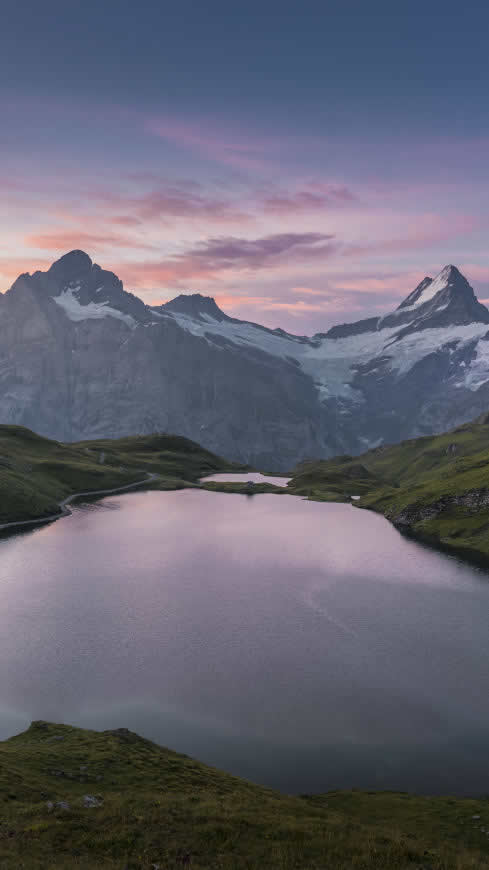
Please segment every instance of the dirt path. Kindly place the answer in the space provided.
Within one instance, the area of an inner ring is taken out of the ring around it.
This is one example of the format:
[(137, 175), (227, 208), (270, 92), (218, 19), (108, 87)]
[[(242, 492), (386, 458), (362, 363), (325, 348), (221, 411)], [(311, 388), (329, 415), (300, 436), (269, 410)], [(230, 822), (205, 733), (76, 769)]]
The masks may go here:
[(43, 517), (29, 520), (8, 522), (0, 525), (0, 531), (11, 528), (35, 525), (52, 521), (71, 514), (68, 504), (77, 498), (82, 497), (105, 495), (125, 491), (145, 484), (158, 478), (158, 474), (148, 472), (146, 477), (142, 480), (138, 481), (114, 488), (95, 491), (87, 491), (74, 493), (68, 496), (59, 503), (60, 512)]

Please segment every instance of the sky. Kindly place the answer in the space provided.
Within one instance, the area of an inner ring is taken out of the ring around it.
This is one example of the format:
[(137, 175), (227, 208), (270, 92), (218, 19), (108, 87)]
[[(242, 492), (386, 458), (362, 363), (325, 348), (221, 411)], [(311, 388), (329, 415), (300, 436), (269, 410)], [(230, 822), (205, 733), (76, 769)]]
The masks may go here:
[(482, 2), (362, 0), (247, 0), (236, 4), (225, 0), (130, 0), (3, 0), (0, 33), (0, 290), (6, 291), (18, 274), (46, 268), (66, 251), (81, 247), (99, 264), (118, 273), (126, 288), (153, 305), (185, 292), (211, 294), (228, 314), (303, 334), (391, 310), (426, 275), (434, 275), (448, 262), (460, 267), (482, 300), (489, 300), (489, 51), (489, 4)]

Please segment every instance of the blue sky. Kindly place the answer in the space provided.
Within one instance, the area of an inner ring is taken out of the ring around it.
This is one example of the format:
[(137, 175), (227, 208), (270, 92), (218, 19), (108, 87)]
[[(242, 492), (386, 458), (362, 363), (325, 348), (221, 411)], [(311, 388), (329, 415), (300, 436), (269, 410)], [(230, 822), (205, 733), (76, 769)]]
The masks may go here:
[(453, 261), (462, 268), (482, 298), (489, 295), (487, 228), (488, 161), (489, 7), (484, 3), (392, 2), (227, 2), (78, 2), (3, 0), (0, 33), (0, 232), (0, 289), (6, 289), (18, 272), (43, 267), (70, 248), (82, 247), (100, 263), (119, 272), (127, 287), (152, 302), (193, 290), (215, 295), (229, 313), (305, 332), (391, 308), (422, 277)]

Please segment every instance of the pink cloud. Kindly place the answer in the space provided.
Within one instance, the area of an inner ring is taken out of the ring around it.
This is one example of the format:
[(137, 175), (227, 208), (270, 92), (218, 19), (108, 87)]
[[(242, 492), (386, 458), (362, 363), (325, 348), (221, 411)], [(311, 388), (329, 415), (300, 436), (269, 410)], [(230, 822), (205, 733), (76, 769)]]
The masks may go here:
[(181, 121), (170, 117), (166, 118), (153, 118), (145, 121), (145, 129), (150, 133), (168, 141), (179, 144), (198, 152), (219, 163), (246, 170), (265, 170), (269, 165), (265, 157), (267, 147), (279, 144), (278, 141), (267, 139), (247, 139), (242, 136), (238, 139), (225, 132), (217, 132), (207, 130), (202, 123)]
[(217, 303), (222, 309), (251, 306), (261, 308), (267, 303), (272, 301), (271, 297), (264, 296), (235, 294), (223, 293), (219, 293), (215, 295), (215, 297)]
[(0, 176), (0, 192), (9, 192), (13, 191), (17, 192), (22, 191), (28, 189), (28, 184), (25, 180)]
[[(409, 227), (405, 235), (392, 238), (374, 239), (363, 242), (352, 242), (345, 245), (342, 252), (344, 256), (368, 256), (372, 254), (385, 254), (406, 252), (433, 246), (433, 245), (466, 235), (470, 235), (475, 230), (481, 227), (484, 219), (477, 216), (465, 214), (418, 214), (413, 220), (413, 227)], [(388, 214), (384, 220), (389, 219)]]
[(392, 293), (396, 289), (407, 290), (412, 289), (425, 277), (424, 273), (415, 271), (404, 273), (391, 273), (380, 277), (372, 276), (349, 276), (341, 277), (337, 279), (333, 278), (330, 283), (335, 290), (380, 294)]
[(52, 260), (38, 257), (7, 257), (5, 258), (0, 258), (0, 280), (5, 281), (4, 286), (0, 288), (0, 292), (7, 290), (13, 282), (19, 275), (27, 273), (32, 273), (38, 270), (47, 270), (51, 264)]
[(472, 278), (472, 280), (476, 280), (484, 282), (489, 281), (489, 266), (484, 266), (476, 264), (470, 263), (463, 263), (459, 268), (466, 276), (470, 275)]
[(290, 288), (290, 293), (295, 293), (299, 295), (307, 295), (322, 296), (326, 295), (327, 291), (325, 291), (308, 287), (297, 286)]
[(250, 216), (243, 211), (236, 202), (204, 192), (200, 189), (200, 185), (193, 186), (189, 183), (182, 182), (178, 184), (160, 183), (158, 187), (138, 195), (131, 195), (108, 190), (92, 190), (92, 201), (98, 201), (105, 208), (115, 209), (120, 212), (128, 212), (127, 216), (115, 219), (121, 221), (151, 221), (169, 218), (179, 218), (187, 220), (198, 219), (203, 220), (210, 224), (214, 223), (219, 224), (242, 223), (250, 220)]
[[(217, 196), (204, 190), (201, 185), (188, 181), (182, 181), (177, 184), (168, 184), (159, 179), (158, 187), (137, 196), (126, 195), (110, 191), (94, 190), (91, 197), (109, 207), (135, 215), (142, 220), (165, 218), (201, 219), (209, 223), (242, 224), (264, 216), (273, 217), (297, 217), (357, 203), (357, 198), (348, 187), (321, 182), (302, 187), (291, 192), (281, 188), (261, 189), (250, 184), (247, 190), (227, 197)], [(150, 180), (144, 173), (144, 181)]]
[(154, 250), (154, 247), (138, 240), (123, 235), (111, 234), (105, 234), (97, 232), (89, 233), (82, 230), (72, 229), (55, 231), (48, 233), (34, 234), (24, 239), (27, 245), (45, 250), (65, 252), (76, 248), (96, 250), (102, 250), (108, 247), (128, 247)]
[(264, 310), (284, 311), (290, 314), (297, 316), (313, 312), (321, 312), (325, 310), (325, 306), (324, 304), (304, 302), (303, 300), (298, 300), (294, 302), (288, 302), (274, 301), (266, 303), (263, 306)]
[(140, 218), (128, 215), (118, 215), (111, 218), (113, 224), (124, 226), (133, 227), (142, 225), (142, 220)]
[(305, 189), (290, 193), (285, 192), (265, 195), (260, 203), (265, 213), (272, 215), (283, 215), (305, 213), (310, 213), (344, 205), (350, 205), (358, 201), (351, 190), (344, 186), (319, 184), (311, 189)]

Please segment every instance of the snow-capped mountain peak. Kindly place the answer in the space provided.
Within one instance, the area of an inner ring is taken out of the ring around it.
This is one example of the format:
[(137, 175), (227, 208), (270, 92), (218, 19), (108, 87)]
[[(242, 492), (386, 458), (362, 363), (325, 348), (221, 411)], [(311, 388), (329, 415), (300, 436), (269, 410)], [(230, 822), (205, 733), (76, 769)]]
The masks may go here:
[[(31, 275), (22, 275), (22, 281), (27, 282), (39, 299), (51, 298), (56, 305), (63, 310), (67, 318), (74, 322), (111, 317), (121, 320), (130, 326), (148, 322), (151, 318), (150, 310), (139, 298), (125, 291), (122, 282), (113, 272), (103, 269), (92, 261), (88, 254), (80, 250), (73, 250), (54, 262), (47, 272), (38, 271)], [(15, 292), (16, 282), (9, 292)]]
[(434, 279), (425, 277), (415, 290), (402, 302), (398, 309), (403, 311), (412, 310), (426, 304), (435, 298), (439, 294), (449, 290), (449, 295), (454, 297), (461, 294), (468, 295), (471, 299), (476, 297), (472, 289), (465, 278), (455, 266), (451, 265), (446, 265)]
[(395, 311), (381, 318), (377, 328), (394, 327), (403, 327), (397, 337), (403, 337), (413, 332), (433, 328), (438, 328), (475, 323), (489, 323), (489, 310), (479, 302), (470, 284), (458, 269), (452, 265), (447, 265), (432, 279), (426, 276), (398, 307)]
[(433, 282), (433, 278), (426, 276), (408, 296), (401, 303), (398, 307), (397, 310), (409, 309), (417, 305), (425, 292)]

